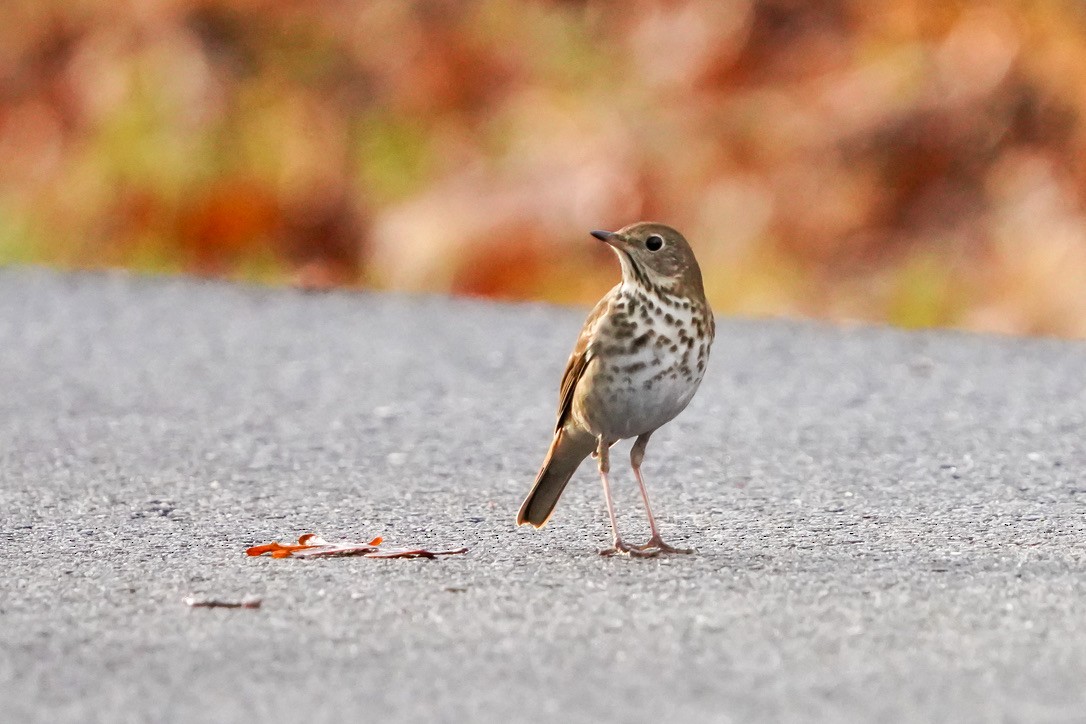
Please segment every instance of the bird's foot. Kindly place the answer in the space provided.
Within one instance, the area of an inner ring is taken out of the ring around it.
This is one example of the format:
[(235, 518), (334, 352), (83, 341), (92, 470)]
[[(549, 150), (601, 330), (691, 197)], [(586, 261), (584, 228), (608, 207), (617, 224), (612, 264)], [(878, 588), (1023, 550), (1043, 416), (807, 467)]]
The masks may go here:
[(695, 550), (674, 547), (664, 542), (659, 535), (655, 535), (645, 544), (632, 547), (641, 552), (655, 555), (660, 553), (671, 554), (693, 554)]
[(640, 546), (631, 545), (626, 543), (620, 539), (615, 539), (611, 548), (603, 549), (599, 551), (600, 556), (608, 557), (618, 555), (628, 555), (632, 557), (652, 557), (658, 555), (661, 551), (655, 548), (651, 549)]

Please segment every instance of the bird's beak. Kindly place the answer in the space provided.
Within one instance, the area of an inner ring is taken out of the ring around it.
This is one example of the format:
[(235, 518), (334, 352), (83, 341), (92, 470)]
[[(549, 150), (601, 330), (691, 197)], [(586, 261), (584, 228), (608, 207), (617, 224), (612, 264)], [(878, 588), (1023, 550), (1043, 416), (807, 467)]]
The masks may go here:
[(600, 230), (595, 230), (590, 232), (592, 236), (612, 246), (617, 248), (619, 243), (623, 240), (621, 235), (615, 232)]

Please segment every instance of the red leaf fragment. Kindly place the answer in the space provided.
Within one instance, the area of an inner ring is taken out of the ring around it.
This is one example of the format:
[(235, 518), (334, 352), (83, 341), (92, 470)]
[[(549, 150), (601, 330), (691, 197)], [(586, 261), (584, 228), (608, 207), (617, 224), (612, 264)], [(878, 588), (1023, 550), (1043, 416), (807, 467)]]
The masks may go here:
[(456, 555), (466, 553), (468, 549), (467, 547), (457, 549), (433, 551), (425, 549), (394, 549), (375, 553), (367, 555), (367, 557), (384, 559), (401, 558), (423, 558), (432, 559), (438, 556)]
[(246, 550), (247, 555), (254, 556), (269, 554), (273, 558), (286, 558), (291, 557), (302, 558), (359, 556), (371, 558), (389, 559), (400, 558), (423, 558), (432, 559), (438, 556), (455, 555), (466, 553), (468, 548), (433, 551), (420, 548), (390, 549), (380, 550), (383, 538), (378, 536), (366, 543), (330, 542), (313, 533), (308, 533), (301, 536), (296, 545), (286, 545), (276, 542), (251, 547)]

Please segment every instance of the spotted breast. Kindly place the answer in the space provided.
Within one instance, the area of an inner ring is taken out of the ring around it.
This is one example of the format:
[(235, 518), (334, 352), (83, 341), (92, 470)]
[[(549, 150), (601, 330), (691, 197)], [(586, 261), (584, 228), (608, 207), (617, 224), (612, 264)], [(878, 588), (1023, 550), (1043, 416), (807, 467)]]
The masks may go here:
[(616, 286), (606, 298), (608, 309), (600, 318), (589, 353), (592, 360), (584, 372), (578, 394), (573, 401), (573, 417), (587, 429), (608, 439), (626, 439), (657, 429), (681, 413), (693, 397), (702, 381), (715, 331), (713, 317), (707, 306), (688, 299), (624, 283)]

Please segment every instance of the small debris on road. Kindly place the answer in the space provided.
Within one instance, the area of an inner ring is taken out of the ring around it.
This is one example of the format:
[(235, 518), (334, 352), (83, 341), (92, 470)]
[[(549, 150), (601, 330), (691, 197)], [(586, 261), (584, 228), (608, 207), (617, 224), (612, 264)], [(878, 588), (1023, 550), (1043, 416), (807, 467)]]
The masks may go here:
[(253, 609), (260, 608), (262, 603), (262, 599), (255, 596), (246, 596), (239, 600), (230, 600), (220, 599), (202, 596), (188, 596), (183, 599), (183, 603), (188, 606), (194, 608), (240, 608)]
[(390, 559), (395, 558), (427, 558), (432, 559), (438, 556), (456, 555), (466, 553), (468, 548), (433, 551), (421, 548), (381, 549), (383, 537), (377, 537), (365, 543), (359, 543), (342, 541), (330, 542), (313, 533), (308, 533), (301, 536), (296, 544), (282, 544), (275, 542), (248, 548), (246, 552), (248, 556), (261, 556), (266, 554), (273, 558), (285, 558), (292, 557), (301, 558), (358, 556), (370, 558)]

